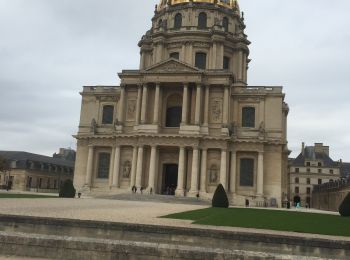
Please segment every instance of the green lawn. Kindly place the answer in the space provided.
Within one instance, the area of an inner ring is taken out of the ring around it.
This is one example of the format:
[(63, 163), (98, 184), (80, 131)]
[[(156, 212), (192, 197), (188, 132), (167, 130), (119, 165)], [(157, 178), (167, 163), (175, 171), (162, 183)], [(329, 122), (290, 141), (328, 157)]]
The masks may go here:
[(41, 198), (58, 198), (58, 196), (41, 195), (29, 194), (22, 194), (4, 193), (0, 193), (0, 199), (17, 198), (24, 199)]
[(180, 213), (164, 216), (164, 218), (168, 218), (192, 220), (194, 224), (237, 227), (263, 229), (275, 230), (328, 235), (341, 236), (350, 236), (350, 218), (342, 217), (337, 215), (333, 215), (287, 211), (282, 211), (261, 209), (231, 208), (226, 209), (222, 208), (208, 208), (205, 209)]

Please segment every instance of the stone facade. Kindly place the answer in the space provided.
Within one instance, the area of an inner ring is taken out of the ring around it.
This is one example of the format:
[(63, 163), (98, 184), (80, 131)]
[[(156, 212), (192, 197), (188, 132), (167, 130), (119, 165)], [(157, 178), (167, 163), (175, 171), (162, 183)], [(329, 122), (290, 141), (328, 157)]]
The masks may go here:
[(139, 70), (124, 70), (119, 75), (121, 82), (120, 86), (87, 86), (83, 88), (80, 124), (77, 136), (77, 156), (74, 182), (79, 191), (97, 193), (116, 193), (129, 192), (133, 186), (162, 194), (175, 194), (179, 196), (198, 196), (210, 199), (218, 184), (223, 184), (233, 205), (244, 205), (246, 198), (254, 205), (281, 205), (288, 192), (287, 166), (288, 154), (286, 133), (288, 108), (281, 87), (247, 87), (247, 78), (249, 43), (244, 32), (245, 25), (236, 1), (161, 1), (156, 8), (151, 29), (144, 35), (139, 43), (141, 56)]
[(10, 170), (5, 172), (0, 172), (0, 187), (4, 189), (8, 187), (12, 190), (42, 192), (58, 192), (59, 186), (61, 184), (67, 179), (73, 180), (74, 170), (74, 161), (69, 161), (61, 159), (56, 159), (51, 157), (35, 154), (24, 152), (0, 151), (0, 156), (8, 160), (10, 166)]
[(344, 199), (350, 192), (350, 176), (345, 177), (347, 178), (342, 178), (332, 182), (328, 182), (323, 184), (314, 186), (312, 194), (312, 206), (317, 209), (324, 210), (333, 211), (337, 212), (341, 203), (342, 203)]
[(325, 146), (321, 143), (317, 143), (313, 146), (306, 146), (303, 142), (301, 152), (296, 159), (291, 159), (289, 167), (290, 185), (290, 199), (295, 203), (300, 202), (302, 206), (308, 205), (314, 207), (312, 200), (314, 186), (339, 180), (341, 176), (340, 171), (340, 164), (332, 160), (329, 156), (329, 147)]

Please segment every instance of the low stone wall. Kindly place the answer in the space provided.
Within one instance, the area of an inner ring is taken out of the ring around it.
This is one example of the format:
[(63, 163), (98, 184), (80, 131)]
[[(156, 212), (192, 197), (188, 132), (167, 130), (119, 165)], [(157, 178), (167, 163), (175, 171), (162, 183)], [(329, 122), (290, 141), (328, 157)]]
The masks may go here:
[(312, 207), (316, 209), (324, 210), (329, 211), (333, 211), (337, 212), (341, 203), (350, 191), (350, 186), (347, 186), (343, 187), (339, 187), (329, 188), (314, 190), (312, 196)]
[(315, 238), (286, 235), (276, 235), (248, 232), (239, 232), (193, 228), (187, 228), (132, 224), (90, 221), (29, 217), (0, 215), (0, 250), (2, 254), (60, 259), (183, 259), (309, 259), (322, 256), (326, 259), (350, 259), (350, 240), (339, 239)]

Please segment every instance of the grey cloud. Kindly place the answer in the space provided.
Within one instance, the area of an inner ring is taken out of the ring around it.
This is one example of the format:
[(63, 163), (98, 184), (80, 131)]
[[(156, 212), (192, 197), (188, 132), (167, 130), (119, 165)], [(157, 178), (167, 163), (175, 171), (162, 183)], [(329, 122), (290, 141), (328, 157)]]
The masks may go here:
[[(137, 44), (141, 37), (150, 27), (154, 6), (159, 1), (83, 0), (0, 0), (0, 108), (0, 149), (24, 150), (47, 154), (52, 154), (61, 146), (69, 146), (73, 140), (71, 136), (77, 131), (81, 101), (79, 93), (83, 85), (118, 85), (117, 73), (124, 69), (136, 69), (139, 63), (139, 51)], [(349, 106), (348, 72), (350, 56), (348, 49), (350, 45), (350, 17), (348, 13), (350, 2), (346, 0), (331, 1), (327, 0), (295, 0), (291, 1), (269, 0), (240, 0), (240, 5), (245, 14), (247, 27), (246, 32), (252, 42), (251, 49), (249, 79), (250, 85), (283, 85), (287, 100), (291, 109), (289, 117), (289, 144), (294, 156), (300, 151), (300, 142), (305, 141), (309, 144), (319, 141), (331, 146), (331, 154), (334, 159), (344, 158), (350, 161), (350, 140), (348, 116)]]

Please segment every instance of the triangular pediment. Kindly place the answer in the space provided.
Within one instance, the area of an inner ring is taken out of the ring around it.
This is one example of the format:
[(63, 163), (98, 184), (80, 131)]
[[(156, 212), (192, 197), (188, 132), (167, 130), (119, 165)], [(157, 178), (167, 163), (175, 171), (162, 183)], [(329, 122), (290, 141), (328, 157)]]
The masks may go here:
[(185, 63), (173, 58), (171, 58), (167, 60), (154, 65), (151, 67), (145, 70), (146, 72), (151, 73), (181, 73), (186, 72), (188, 73), (201, 72), (201, 70), (186, 63)]

